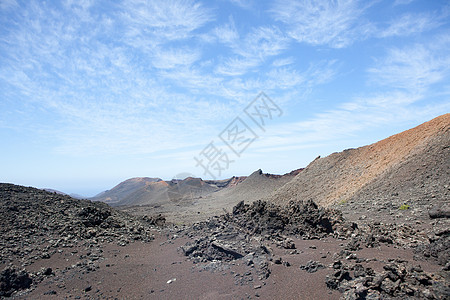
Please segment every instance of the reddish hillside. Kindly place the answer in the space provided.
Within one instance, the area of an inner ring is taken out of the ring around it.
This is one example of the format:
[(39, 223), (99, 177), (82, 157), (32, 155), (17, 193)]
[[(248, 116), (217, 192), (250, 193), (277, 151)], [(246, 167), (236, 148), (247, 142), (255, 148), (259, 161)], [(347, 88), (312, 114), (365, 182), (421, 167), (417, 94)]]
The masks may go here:
[[(324, 206), (345, 202), (352, 198), (365, 187), (384, 175), (413, 159), (417, 161), (427, 160), (429, 150), (438, 147), (448, 147), (440, 155), (444, 157), (442, 168), (448, 172), (449, 164), (448, 154), (450, 122), (450, 114), (445, 114), (421, 125), (368, 146), (348, 150), (338, 153), (334, 153), (326, 157), (316, 159), (304, 170), (291, 181), (268, 198), (272, 201), (285, 204), (291, 200), (304, 200), (311, 199)], [(403, 184), (400, 180), (397, 184)], [(441, 178), (446, 176), (442, 173)], [(405, 183), (408, 178), (404, 178)]]

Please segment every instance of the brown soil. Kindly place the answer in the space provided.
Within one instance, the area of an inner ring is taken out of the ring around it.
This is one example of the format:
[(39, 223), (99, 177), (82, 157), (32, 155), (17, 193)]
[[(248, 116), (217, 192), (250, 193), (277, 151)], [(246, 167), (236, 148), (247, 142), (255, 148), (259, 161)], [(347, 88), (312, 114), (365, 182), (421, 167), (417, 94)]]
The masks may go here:
[[(32, 291), (16, 297), (16, 299), (74, 299), (78, 297), (92, 299), (245, 299), (339, 299), (341, 295), (338, 291), (327, 289), (324, 279), (330, 272), (330, 266), (336, 258), (332, 255), (343, 248), (341, 241), (330, 238), (322, 240), (310, 240), (292, 239), (296, 245), (296, 251), (281, 249), (274, 244), (270, 245), (274, 252), (274, 256), (290, 263), (289, 267), (271, 263), (272, 272), (268, 280), (259, 280), (255, 277), (250, 281), (241, 280), (246, 268), (242, 261), (222, 268), (208, 268), (210, 263), (193, 264), (190, 260), (180, 254), (178, 248), (189, 240), (185, 237), (181, 237), (172, 232), (167, 237), (165, 233), (156, 233), (156, 239), (150, 243), (135, 242), (123, 247), (112, 244), (101, 246), (104, 256), (97, 264), (98, 268), (90, 272), (80, 272), (71, 266), (76, 264), (87, 250), (81, 247), (68, 249), (45, 260), (41, 260), (26, 268), (30, 272), (38, 271), (42, 267), (52, 267), (54, 274), (48, 277)], [(369, 261), (362, 264), (366, 267), (370, 267), (381, 272), (383, 263), (391, 259), (399, 259), (413, 261), (412, 251), (383, 246), (375, 249), (367, 249), (356, 254), (360, 258), (377, 258), (377, 261)], [(310, 274), (299, 267), (311, 260), (317, 261), (327, 267)], [(425, 272), (435, 272), (439, 269), (434, 264), (420, 262)], [(345, 260), (351, 264), (356, 260)]]

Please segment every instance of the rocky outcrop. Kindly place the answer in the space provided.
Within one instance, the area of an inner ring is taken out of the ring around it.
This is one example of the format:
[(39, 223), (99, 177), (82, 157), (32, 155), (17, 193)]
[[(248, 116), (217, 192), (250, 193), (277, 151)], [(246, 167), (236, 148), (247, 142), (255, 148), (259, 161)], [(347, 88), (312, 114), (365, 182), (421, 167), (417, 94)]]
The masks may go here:
[(28, 265), (37, 257), (49, 257), (60, 247), (67, 247), (93, 241), (113, 242), (126, 244), (138, 240), (148, 241), (152, 239), (149, 229), (149, 224), (125, 213), (114, 210), (106, 204), (82, 200), (77, 200), (65, 195), (52, 193), (37, 189), (9, 184), (0, 184), (0, 230), (0, 263), (8, 263), (17, 259)]
[(330, 289), (336, 289), (343, 293), (343, 299), (350, 300), (377, 299), (445, 299), (450, 295), (450, 289), (442, 276), (429, 274), (423, 271), (419, 265), (412, 266), (403, 261), (393, 260), (383, 266), (384, 272), (376, 272), (370, 268), (366, 268), (359, 264), (351, 266), (344, 264), (340, 261), (334, 262), (332, 275), (327, 276), (326, 283)]

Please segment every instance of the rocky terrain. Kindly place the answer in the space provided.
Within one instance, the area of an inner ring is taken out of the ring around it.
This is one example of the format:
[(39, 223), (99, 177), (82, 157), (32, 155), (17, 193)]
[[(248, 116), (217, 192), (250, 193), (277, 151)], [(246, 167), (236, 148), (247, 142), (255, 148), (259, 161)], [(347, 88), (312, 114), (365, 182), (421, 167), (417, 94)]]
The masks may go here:
[[(408, 225), (369, 223), (366, 229), (346, 220), (338, 210), (320, 207), (312, 201), (292, 201), (284, 206), (259, 200), (249, 204), (240, 202), (229, 212), (189, 226), (174, 226), (166, 223), (162, 216), (137, 218), (97, 202), (75, 200), (67, 196), (9, 184), (1, 184), (2, 213), (7, 217), (2, 220), (1, 269), (0, 277), (1, 297), (30, 298), (71, 298), (106, 299), (118, 297), (141, 298), (167, 298), (178, 297), (189, 291), (193, 298), (272, 298), (282, 294), (285, 299), (339, 299), (389, 299), (393, 298), (430, 299), (446, 299), (450, 295), (449, 276), (449, 231), (443, 231), (435, 241), (417, 238), (421, 231)], [(200, 285), (199, 280), (211, 288), (192, 291), (192, 286)], [(139, 276), (147, 285), (127, 280), (131, 276)], [(308, 287), (300, 283), (312, 281), (317, 283)]]
[(51, 264), (35, 273), (30, 273), (21, 269), (40, 261), (49, 259), (54, 255), (66, 252), (75, 253), (71, 249), (80, 248), (88, 249), (89, 254), (80, 256), (80, 260), (74, 268), (80, 272), (97, 268), (95, 261), (102, 256), (99, 245), (109, 243), (124, 245), (137, 241), (149, 242), (154, 238), (149, 228), (158, 221), (150, 218), (139, 220), (122, 212), (112, 209), (104, 203), (95, 203), (85, 200), (76, 200), (66, 195), (25, 187), (8, 184), (0, 184), (0, 213), (2, 217), (0, 221), (0, 265), (6, 267), (0, 275), (1, 285), (0, 296), (9, 296), (13, 291), (32, 287), (46, 276), (54, 275), (54, 271)]
[(0, 184), (0, 233), (0, 297), (23, 299), (269, 299), (450, 299), (450, 215), (449, 211), (450, 165), (450, 115), (446, 114), (417, 127), (374, 144), (316, 159), (306, 169), (283, 175), (270, 175), (258, 170), (243, 180), (238, 178), (215, 182), (192, 178), (168, 182), (152, 178), (134, 178), (101, 195), (119, 202), (125, 199), (147, 199), (148, 195), (157, 195), (157, 184), (178, 193), (169, 200), (150, 204), (123, 206), (119, 210), (99, 201), (77, 200), (62, 194), (9, 184)]

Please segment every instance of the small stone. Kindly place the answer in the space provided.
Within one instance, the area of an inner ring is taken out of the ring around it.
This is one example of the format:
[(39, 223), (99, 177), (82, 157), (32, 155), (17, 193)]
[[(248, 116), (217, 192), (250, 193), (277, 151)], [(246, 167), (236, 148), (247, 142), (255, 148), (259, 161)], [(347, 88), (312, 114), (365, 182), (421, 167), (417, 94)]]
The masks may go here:
[(52, 274), (52, 268), (47, 268), (43, 270), (43, 275), (48, 276)]
[(58, 293), (54, 290), (50, 290), (46, 292), (45, 291), (44, 295), (55, 295)]

